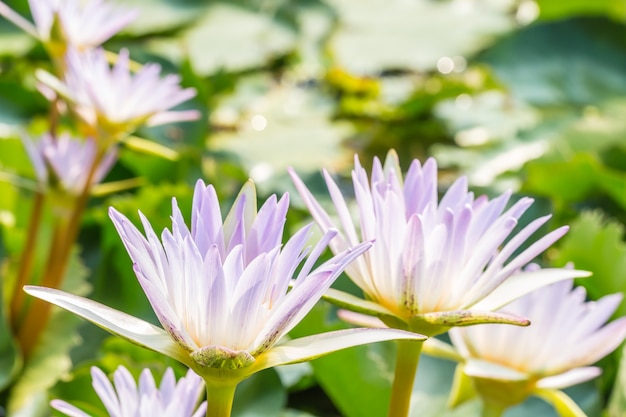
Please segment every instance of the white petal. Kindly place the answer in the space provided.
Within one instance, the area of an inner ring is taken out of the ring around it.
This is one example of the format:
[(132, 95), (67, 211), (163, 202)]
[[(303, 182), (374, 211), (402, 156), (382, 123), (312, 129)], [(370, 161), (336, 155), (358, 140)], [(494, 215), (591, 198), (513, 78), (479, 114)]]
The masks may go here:
[(473, 310), (494, 311), (506, 305), (516, 299), (537, 289), (555, 282), (561, 281), (566, 279), (586, 277), (592, 275), (586, 271), (567, 269), (555, 268), (553, 269), (543, 269), (531, 272), (523, 272), (508, 278), (502, 284), (480, 301), (472, 306), (466, 306), (465, 308), (469, 307)]
[(484, 378), (496, 380), (509, 381), (521, 381), (529, 379), (530, 375), (508, 367), (498, 364), (478, 359), (468, 359), (465, 364), (464, 371), (468, 376)]
[(560, 389), (572, 386), (589, 380), (599, 376), (602, 372), (601, 368), (593, 366), (586, 367), (582, 367), (573, 369), (560, 374), (543, 378), (538, 381), (536, 385), (539, 388), (545, 388)]
[(426, 339), (426, 337), (415, 333), (392, 329), (364, 329), (360, 328), (335, 331), (296, 339), (274, 347), (258, 357), (252, 368), (253, 372), (276, 366), (308, 361), (342, 349), (376, 342), (392, 340), (415, 340), (417, 344)]
[(0, 15), (4, 17), (10, 21), (18, 27), (26, 32), (30, 35), (38, 39), (40, 38), (39, 34), (33, 24), (14, 11), (5, 4), (0, 1)]
[(92, 417), (81, 410), (69, 404), (64, 401), (58, 400), (51, 400), (50, 405), (55, 409), (70, 417)]
[(175, 343), (167, 332), (147, 322), (94, 301), (58, 290), (49, 288), (33, 286), (25, 286), (24, 290), (29, 294), (63, 308), (93, 323), (114, 334), (141, 346), (169, 356), (189, 366), (192, 362), (185, 350)]

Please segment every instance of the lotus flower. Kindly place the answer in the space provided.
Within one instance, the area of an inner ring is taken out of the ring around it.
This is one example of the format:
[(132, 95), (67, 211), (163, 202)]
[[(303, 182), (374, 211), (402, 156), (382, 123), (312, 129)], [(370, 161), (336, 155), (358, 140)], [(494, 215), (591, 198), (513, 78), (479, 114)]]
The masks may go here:
[[(595, 302), (585, 302), (586, 293), (583, 287), (573, 288), (573, 281), (567, 280), (539, 289), (509, 304), (505, 310), (528, 317), (533, 324), (526, 328), (490, 324), (450, 330), (450, 337), (461, 361), (456, 378), (470, 378), (482, 398), (489, 404), (495, 403), (501, 406), (511, 406), (523, 401), (530, 395), (538, 395), (557, 405), (577, 410), (577, 406), (563, 393), (558, 390), (592, 379), (601, 373), (601, 369), (591, 365), (617, 348), (626, 336), (626, 316), (605, 325), (622, 300), (622, 293), (606, 296)], [(576, 412), (569, 415), (582, 415)]]
[(115, 147), (111, 148), (99, 162), (95, 162), (98, 150), (96, 142), (92, 138), (82, 139), (76, 138), (66, 133), (62, 133), (53, 138), (50, 134), (44, 134), (35, 143), (27, 136), (22, 136), (22, 141), (34, 167), (37, 178), (43, 188), (57, 184), (61, 190), (70, 194), (78, 195), (83, 192), (94, 163), (98, 163), (91, 177), (90, 185), (99, 183), (109, 171), (117, 159), (117, 151)]
[[(520, 218), (534, 200), (523, 197), (506, 210), (512, 193), (507, 192), (491, 200), (484, 196), (476, 198), (469, 191), (466, 177), (459, 178), (438, 202), (437, 166), (434, 159), (429, 159), (423, 166), (415, 159), (403, 181), (396, 152), (390, 151), (384, 165), (375, 158), (370, 181), (356, 156), (352, 177), (359, 216), (353, 221), (350, 209), (337, 185), (325, 170), (324, 175), (342, 231), (330, 244), (332, 251), (338, 253), (363, 241), (375, 240), (372, 248), (346, 269), (347, 274), (363, 290), (368, 302), (333, 290), (327, 297), (348, 309), (380, 317), (389, 327), (408, 328), (423, 334), (432, 335), (443, 332), (453, 326), (487, 322), (506, 322), (516, 324), (528, 324), (525, 320), (492, 311), (537, 288), (562, 279), (589, 275), (585, 272), (566, 269), (547, 269), (520, 273), (521, 268), (561, 237), (568, 229), (563, 227), (549, 233), (516, 254), (534, 232), (547, 222), (550, 216), (545, 216), (532, 221), (518, 232), (514, 232)], [(291, 174), (296, 186), (317, 224), (324, 232), (335, 228), (335, 222), (316, 200), (292, 169)]]
[(34, 21), (34, 25), (0, 2), (0, 14), (28, 33), (41, 41), (47, 46), (56, 49), (55, 54), (61, 55), (68, 46), (81, 50), (99, 46), (134, 20), (137, 16), (137, 11), (127, 10), (113, 3), (102, 0), (29, 0), (30, 10)]
[[(125, 217), (112, 208), (111, 217), (133, 262), (136, 275), (161, 324), (163, 329), (90, 300), (52, 289), (37, 287), (24, 287), (28, 293), (58, 305), (87, 319), (111, 332), (143, 346), (170, 356), (189, 366), (204, 378), (209, 389), (226, 385), (233, 388), (240, 381), (255, 372), (273, 366), (304, 361), (347, 347), (391, 339), (424, 340), (423, 336), (394, 329), (351, 329), (315, 335), (287, 341), (282, 339), (310, 310), (349, 263), (362, 254), (372, 245), (368, 241), (338, 254), (315, 269), (313, 265), (337, 231), (326, 232), (305, 260), (311, 224), (295, 233), (285, 244), (281, 244), (288, 205), (288, 194), (278, 200), (276, 196), (270, 197), (257, 213), (255, 189), (250, 181), (244, 186), (223, 224), (215, 189), (199, 180), (195, 188), (190, 229), (185, 222), (174, 198), (172, 206), (172, 230), (164, 230), (159, 239), (145, 217), (141, 215), (145, 236)], [(209, 408), (224, 400), (219, 389), (220, 394), (209, 398)]]
[(128, 51), (124, 49), (119, 53), (116, 63), (110, 67), (103, 49), (98, 48), (81, 52), (74, 50), (69, 50), (66, 56), (66, 68), (63, 81), (46, 72), (40, 70), (37, 75), (42, 83), (53, 89), (69, 103), (69, 107), (89, 126), (98, 131), (103, 131), (110, 135), (117, 136), (134, 131), (141, 125), (146, 124), (151, 126), (178, 121), (194, 120), (200, 116), (196, 110), (178, 111), (168, 110), (194, 97), (196, 93), (193, 88), (181, 89), (179, 76), (172, 74), (160, 77), (161, 67), (155, 63), (144, 64), (134, 75), (130, 71), (130, 61)]
[[(114, 385), (107, 377), (102, 370), (96, 367), (91, 367), (92, 383), (93, 387), (111, 417), (200, 417), (204, 415), (206, 408), (206, 401), (198, 406), (198, 401), (204, 388), (202, 379), (191, 370), (177, 382), (171, 368), (167, 368), (159, 387), (157, 387), (154, 378), (148, 369), (144, 369), (141, 374), (138, 386), (128, 370), (120, 365), (114, 373)], [(54, 399), (51, 403), (52, 407), (70, 417), (90, 417), (90, 415), (64, 401)]]

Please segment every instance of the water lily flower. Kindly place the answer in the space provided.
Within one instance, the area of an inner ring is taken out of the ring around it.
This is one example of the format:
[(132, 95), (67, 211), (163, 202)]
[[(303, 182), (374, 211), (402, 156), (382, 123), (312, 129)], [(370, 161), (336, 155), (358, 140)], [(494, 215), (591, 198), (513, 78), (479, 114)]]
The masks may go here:
[(160, 240), (145, 217), (140, 214), (145, 236), (124, 216), (113, 209), (109, 210), (112, 220), (133, 262), (136, 275), (163, 328), (158, 327), (90, 300), (52, 289), (37, 287), (24, 287), (28, 293), (63, 307), (126, 339), (176, 359), (193, 369), (206, 380), (210, 409), (217, 409), (214, 415), (229, 415), (234, 389), (239, 382), (255, 372), (274, 366), (305, 361), (344, 348), (379, 341), (396, 339), (423, 340), (424, 336), (393, 329), (351, 329), (315, 335), (288, 341), (282, 338), (306, 315), (344, 269), (371, 246), (370, 242), (361, 243), (338, 254), (315, 269), (314, 264), (337, 231), (327, 231), (307, 257), (310, 225), (299, 230), (282, 246), (282, 238), (288, 205), (288, 195), (270, 197), (257, 212), (255, 187), (250, 181), (244, 186), (223, 223), (219, 203), (214, 188), (198, 181), (195, 188), (190, 229), (185, 223), (175, 199), (172, 204), (172, 229), (163, 231)]
[[(120, 365), (114, 373), (114, 383), (112, 384), (103, 371), (96, 367), (91, 367), (92, 383), (93, 387), (111, 417), (200, 417), (204, 415), (206, 408), (206, 402), (202, 402), (198, 407), (199, 398), (205, 388), (202, 379), (191, 370), (177, 382), (172, 369), (168, 367), (158, 388), (150, 369), (144, 369), (141, 374), (138, 385), (129, 371)], [(52, 400), (50, 406), (70, 417), (92, 417), (78, 408), (62, 400)]]
[(98, 163), (91, 177), (89, 186), (99, 183), (109, 171), (117, 160), (117, 151), (115, 147), (110, 148), (99, 161), (96, 161), (98, 149), (95, 141), (91, 138), (83, 139), (74, 137), (68, 133), (61, 133), (54, 137), (46, 133), (34, 141), (26, 135), (22, 135), (22, 141), (33, 165), (40, 186), (44, 188), (54, 186), (64, 192), (74, 195), (78, 195), (82, 193), (87, 185), (86, 182), (94, 163)]
[[(507, 192), (491, 200), (484, 196), (476, 198), (469, 190), (466, 177), (458, 178), (438, 202), (437, 165), (432, 157), (422, 166), (418, 160), (413, 161), (403, 182), (396, 152), (390, 151), (383, 165), (375, 158), (370, 181), (357, 156), (352, 176), (359, 217), (353, 221), (350, 209), (337, 185), (325, 170), (324, 175), (342, 231), (329, 245), (335, 254), (362, 241), (375, 240), (372, 248), (346, 269), (347, 274), (365, 293), (366, 301), (333, 290), (327, 296), (345, 308), (379, 317), (390, 327), (407, 328), (429, 336), (441, 333), (453, 326), (487, 322), (506, 322), (516, 324), (528, 324), (524, 319), (492, 311), (537, 288), (562, 279), (585, 276), (589, 273), (567, 269), (548, 269), (520, 272), (520, 269), (567, 232), (567, 227), (562, 227), (547, 234), (518, 253), (522, 246), (551, 216), (545, 216), (532, 221), (518, 232), (514, 231), (520, 218), (533, 202), (531, 198), (522, 198), (506, 209), (512, 193)], [(299, 177), (291, 170), (291, 176), (306, 205), (320, 228), (325, 231), (335, 227), (335, 222), (316, 200)], [(360, 235), (355, 224), (359, 225)]]
[[(388, 153), (384, 165), (376, 157), (370, 179), (356, 156), (352, 175), (358, 218), (353, 220), (351, 210), (338, 186), (326, 170), (324, 176), (342, 231), (328, 244), (332, 251), (338, 253), (363, 241), (374, 240), (372, 248), (346, 268), (346, 273), (364, 292), (366, 300), (331, 288), (324, 297), (345, 309), (379, 318), (388, 327), (408, 330), (429, 336), (440, 334), (455, 326), (465, 326), (481, 323), (505, 323), (523, 326), (530, 324), (527, 319), (494, 310), (535, 289), (562, 279), (588, 275), (588, 273), (569, 269), (547, 269), (520, 273), (520, 269), (564, 234), (568, 227), (562, 227), (549, 233), (516, 254), (522, 246), (551, 216), (545, 216), (533, 221), (514, 234), (519, 219), (533, 202), (531, 198), (522, 198), (506, 210), (511, 194), (507, 192), (491, 200), (484, 196), (476, 198), (468, 189), (467, 179), (463, 176), (453, 183), (439, 202), (437, 168), (435, 159), (429, 159), (423, 166), (415, 159), (403, 179), (397, 155), (393, 150)], [(399, 340), (389, 413), (390, 417), (409, 416), (412, 389), (423, 344), (409, 344)], [(309, 211), (322, 231), (335, 229), (335, 221), (314, 197), (294, 171), (290, 170), (292, 178)]]
[[(544, 287), (524, 296), (506, 306), (506, 310), (529, 318), (532, 322), (531, 326), (524, 328), (489, 324), (464, 328), (452, 328), (449, 334), (461, 362), (457, 370), (457, 387), (473, 387), (484, 401), (486, 407), (502, 412), (507, 408), (523, 401), (530, 395), (537, 395), (549, 401), (559, 409), (569, 410), (571, 416), (584, 416), (577, 406), (561, 389), (592, 379), (601, 373), (601, 368), (591, 365), (617, 348), (626, 336), (626, 316), (605, 324), (617, 308), (623, 298), (622, 294), (608, 295), (597, 301), (586, 302), (586, 291), (581, 287), (573, 288), (572, 279)], [(455, 403), (471, 398), (470, 393), (454, 392)], [(470, 379), (471, 383), (465, 384), (459, 379)]]
[(134, 20), (138, 13), (134, 10), (128, 10), (116, 4), (103, 0), (29, 0), (30, 10), (34, 21), (34, 25), (11, 9), (4, 3), (0, 1), (0, 14), (29, 34), (38, 39), (52, 51), (54, 55), (61, 56), (68, 46), (81, 50), (99, 46)]
[(119, 137), (135, 130), (140, 126), (145, 124), (151, 126), (180, 121), (196, 120), (200, 115), (197, 110), (169, 111), (174, 107), (194, 97), (197, 92), (192, 88), (181, 88), (179, 75), (171, 74), (161, 77), (161, 67), (154, 63), (144, 64), (135, 74), (131, 73), (129, 53), (125, 48), (121, 50), (114, 65), (110, 67), (103, 49), (97, 48), (80, 52), (74, 49), (68, 51), (66, 55), (66, 68), (62, 80), (44, 71), (38, 71), (37, 76), (41, 82), (54, 90), (67, 101), (69, 106), (85, 124), (97, 133), (105, 132), (105, 136)]

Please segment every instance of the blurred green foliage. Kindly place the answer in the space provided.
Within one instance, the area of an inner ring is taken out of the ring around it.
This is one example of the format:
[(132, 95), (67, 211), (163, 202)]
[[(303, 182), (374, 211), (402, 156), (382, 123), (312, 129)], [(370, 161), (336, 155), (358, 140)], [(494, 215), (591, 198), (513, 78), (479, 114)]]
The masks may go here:
[[(129, 0), (122, 3), (141, 12), (138, 20), (105, 46), (110, 50), (128, 47), (135, 61), (158, 61), (166, 71), (181, 73), (184, 85), (197, 88), (198, 96), (184, 107), (201, 110), (202, 120), (141, 130), (137, 135), (175, 150), (178, 156), (174, 162), (125, 147), (108, 181), (141, 178), (142, 186), (124, 193), (91, 199), (68, 282), (73, 292), (92, 290), (89, 297), (151, 321), (155, 320), (105, 210), (112, 205), (135, 221), (139, 208), (158, 230), (169, 225), (170, 199), (175, 195), (184, 214), (190, 212), (192, 183), (199, 177), (214, 184), (226, 208), (243, 182), (251, 176), (257, 183), (261, 196), (293, 190), (285, 169), (291, 165), (316, 188), (322, 166), (345, 178), (349, 173), (355, 151), (367, 167), (375, 155), (383, 156), (389, 148), (396, 148), (405, 167), (412, 158), (438, 157), (443, 187), (461, 174), (468, 175), (471, 185), (490, 194), (509, 188), (535, 197), (554, 212), (553, 227), (570, 222), (572, 230), (542, 262), (560, 266), (569, 261), (595, 275), (582, 281), (593, 299), (626, 289), (626, 252), (624, 240), (626, 217), (626, 8), (623, 0), (409, 0), (235, 0)], [(263, 372), (241, 385), (234, 415), (275, 417), (377, 417), (384, 414), (388, 400), (394, 345), (383, 344), (346, 350), (312, 362), (311, 367)], [(122, 363), (136, 374), (145, 366), (159, 374), (172, 365), (180, 377), (183, 371), (178, 364), (115, 339), (108, 339), (103, 331), (59, 312), (46, 335), (57, 349), (37, 353), (9, 393), (0, 393), (0, 407), (14, 406), (14, 417), (48, 415), (47, 396), (88, 404), (94, 416), (104, 414), (90, 387), (89, 366), (98, 365), (110, 372)], [(33, 70), (47, 66), (42, 48), (7, 22), (0, 20), (0, 243), (4, 260), (0, 266), (0, 277), (18, 260), (32, 195), (28, 187), (33, 174), (17, 137), (20, 130), (40, 131), (47, 114), (47, 102), (37, 93)], [(444, 403), (452, 380), (453, 364), (425, 357), (413, 395), (422, 405), (413, 416), (464, 416), (477, 411), (475, 402), (450, 411)], [(626, 395), (625, 365), (615, 383), (585, 384), (567, 392), (592, 416), (600, 416), (611, 394), (610, 417), (623, 415)], [(0, 388), (6, 387), (22, 364), (0, 318)], [(331, 307), (321, 304), (292, 333), (297, 336), (343, 327)], [(556, 415), (543, 402), (531, 400), (506, 414), (511, 417)], [(308, 221), (294, 192), (290, 226)], [(6, 3), (28, 17), (26, 0), (13, 0)], [(19, 404), (22, 392), (41, 392), (30, 404)], [(0, 314), (6, 315), (7, 281), (3, 280)], [(615, 366), (618, 354), (604, 366)]]

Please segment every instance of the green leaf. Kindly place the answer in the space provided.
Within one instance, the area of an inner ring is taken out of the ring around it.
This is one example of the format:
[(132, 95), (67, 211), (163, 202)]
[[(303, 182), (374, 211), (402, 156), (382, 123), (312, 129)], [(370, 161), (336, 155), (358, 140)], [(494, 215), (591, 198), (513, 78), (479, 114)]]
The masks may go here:
[(582, 106), (598, 104), (607, 99), (623, 97), (626, 92), (626, 85), (623, 81), (623, 75), (626, 71), (626, 48), (624, 48), (623, 25), (603, 19), (572, 19), (566, 21), (531, 25), (517, 32), (484, 53), (482, 60), (491, 66), (497, 75), (506, 85), (515, 98), (540, 106)]
[(284, 85), (276, 86), (267, 75), (249, 77), (239, 83), (234, 94), (224, 100), (211, 117), (216, 124), (229, 127), (211, 137), (210, 150), (234, 155), (248, 174), (256, 183), (260, 194), (293, 186), (285, 170), (290, 166), (297, 170), (299, 175), (305, 175), (312, 172), (318, 173), (321, 166), (341, 166), (350, 161), (352, 155), (342, 146), (343, 139), (353, 132), (350, 124), (333, 122), (334, 103), (330, 97), (309, 86)]
[[(590, 297), (596, 299), (608, 294), (622, 292), (626, 286), (626, 245), (623, 241), (624, 227), (619, 223), (604, 219), (600, 212), (583, 212), (571, 225), (569, 233), (563, 238), (555, 260), (555, 264), (564, 265), (568, 262), (572, 262), (578, 268), (584, 269), (592, 272), (594, 276), (577, 282), (586, 288)], [(623, 301), (614, 315), (620, 316), (626, 314), (626, 305)]]
[(575, 16), (603, 16), (610, 17), (617, 20), (626, 20), (626, 4), (621, 0), (593, 0), (595, 1), (581, 0), (555, 1), (550, 0), (536, 0), (540, 10), (540, 19), (545, 20), (556, 20), (569, 18)]
[[(268, 13), (262, 10), (251, 10), (229, 3), (212, 3), (206, 12), (194, 27), (184, 33), (182, 41), (187, 48), (192, 66), (199, 75), (209, 75), (219, 70), (238, 71), (266, 65), (269, 61), (287, 53), (295, 47), (295, 34), (286, 25), (275, 19)], [(216, 40), (210, 44), (207, 48), (207, 40)]]
[[(72, 365), (69, 354), (70, 350), (81, 341), (76, 329), (82, 321), (72, 314), (59, 310), (54, 310), (45, 330), (17, 380), (11, 389), (7, 409), (10, 416), (21, 417), (46, 416), (48, 408), (47, 399), (47, 390), (55, 384), (62, 375), (70, 370)], [(64, 279), (63, 288), (78, 294), (88, 293), (89, 287), (85, 281), (88, 272), (78, 257), (78, 251), (74, 250), (70, 258), (68, 269)]]
[(69, 313), (57, 311), (51, 318), (47, 327), (40, 340), (39, 344), (26, 364), (19, 378), (11, 390), (7, 409), (10, 416), (22, 417), (45, 416), (48, 409), (47, 398), (47, 391), (59, 378), (63, 374), (71, 370), (71, 362), (69, 356), (69, 350), (80, 342), (76, 330), (81, 320)]
[(287, 397), (286, 391), (275, 371), (270, 369), (258, 373), (245, 380), (238, 385), (235, 395), (232, 413), (233, 417), (278, 417), (286, 403)]
[(2, 241), (0, 239), (0, 333), (0, 392), (10, 384), (22, 367), (22, 358), (17, 344), (12, 334), (12, 329), (8, 322), (8, 306), (5, 302), (4, 290), (2, 285), (5, 281), (4, 275), (6, 271), (5, 257), (6, 255)]
[[(378, 417), (386, 414), (393, 374), (393, 366), (392, 359), (395, 355), (395, 346), (391, 343), (377, 343), (339, 351), (311, 362), (317, 381), (345, 417)], [(328, 304), (319, 304), (290, 334), (294, 337), (302, 337), (309, 334), (341, 329), (348, 326), (331, 317), (332, 310)]]
[(441, 1), (437, 2), (421, 0), (407, 2), (400, 0), (381, 1), (373, 0), (364, 0), (357, 2), (349, 0), (330, 0), (329, 5), (335, 8), (339, 18), (338, 26), (329, 42), (332, 53), (338, 65), (353, 73), (373, 75), (386, 70), (404, 69), (408, 70), (427, 71), (436, 69), (438, 61), (443, 57), (468, 56), (488, 45), (494, 37), (512, 30), (515, 23), (503, 4), (496, 6), (484, 2), (465, 6), (461, 3), (452, 1)]
[(190, 23), (197, 18), (199, 13), (206, 8), (206, 2), (201, 0), (187, 0), (183, 1), (169, 0), (125, 0), (122, 5), (126, 8), (138, 10), (139, 14), (138, 18), (122, 31), (122, 33), (131, 35), (138, 36), (169, 31)]

